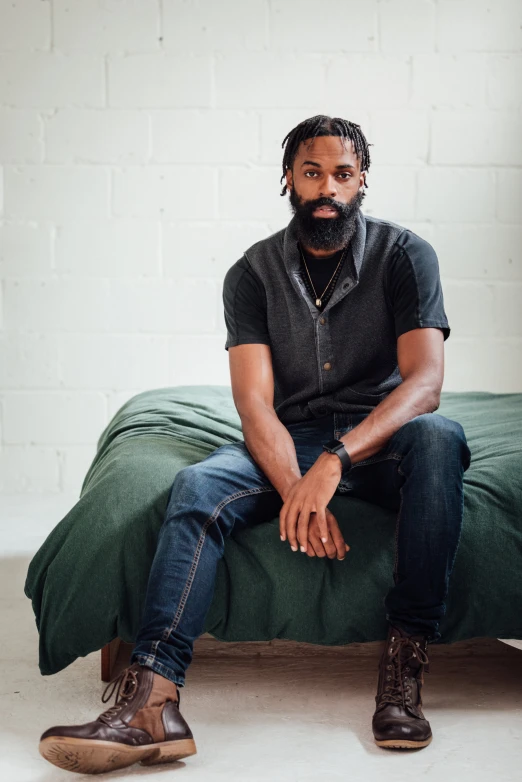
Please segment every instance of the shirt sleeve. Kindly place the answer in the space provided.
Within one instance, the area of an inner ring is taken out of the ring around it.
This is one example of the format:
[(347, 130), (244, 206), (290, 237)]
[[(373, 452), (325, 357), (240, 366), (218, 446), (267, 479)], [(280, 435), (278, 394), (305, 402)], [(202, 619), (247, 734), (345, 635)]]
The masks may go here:
[(223, 287), (223, 295), (224, 315), (227, 332), (226, 349), (242, 344), (260, 343), (270, 345), (267, 321), (266, 293), (262, 282), (252, 269), (244, 256), (226, 272)]
[(438, 327), (443, 331), (444, 341), (450, 336), (450, 329), (444, 307), (444, 301), (437, 256), (433, 247), (428, 242), (406, 228), (401, 234), (396, 242), (387, 269), (386, 282), (387, 300), (394, 317), (396, 338), (408, 331), (419, 328)]

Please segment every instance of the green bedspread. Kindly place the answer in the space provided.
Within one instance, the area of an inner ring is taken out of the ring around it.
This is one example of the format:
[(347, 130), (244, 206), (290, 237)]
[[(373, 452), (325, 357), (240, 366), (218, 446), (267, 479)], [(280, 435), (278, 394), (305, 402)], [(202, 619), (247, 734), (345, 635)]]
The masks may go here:
[[(219, 445), (244, 439), (229, 385), (162, 388), (139, 394), (122, 407), (99, 438), (98, 451), (83, 484), (80, 499), (46, 539), (30, 563), (24, 592), (32, 601), (40, 636), (39, 664), (42, 675), (57, 673), (76, 659), (97, 650), (116, 637), (133, 643), (141, 617), (149, 572), (172, 481), (179, 469), (203, 459)], [(204, 630), (225, 641), (285, 639), (335, 645), (386, 639), (387, 626), (383, 600), (393, 581), (395, 512), (339, 493), (329, 503), (351, 548), (344, 562), (296, 555), (279, 538), (278, 519), (234, 533), (227, 539), (224, 558), (219, 562), (215, 593)], [(444, 393), (438, 412), (463, 424), (473, 458), (465, 477), (465, 518), (447, 602), (447, 610), (440, 627), (443, 644), (480, 636), (522, 639), (522, 394)]]

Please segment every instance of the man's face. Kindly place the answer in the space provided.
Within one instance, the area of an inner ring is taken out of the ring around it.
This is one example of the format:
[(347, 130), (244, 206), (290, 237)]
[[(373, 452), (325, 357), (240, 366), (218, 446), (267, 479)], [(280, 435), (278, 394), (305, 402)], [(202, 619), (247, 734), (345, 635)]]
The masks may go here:
[(293, 171), (286, 171), (287, 186), (290, 192), (290, 203), (296, 218), (296, 226), (299, 239), (309, 249), (331, 252), (347, 245), (355, 231), (358, 212), (365, 195), (364, 190), (365, 172), (360, 172), (360, 163), (355, 154), (352, 141), (336, 136), (320, 136), (313, 139), (307, 139), (300, 144), (293, 166)]

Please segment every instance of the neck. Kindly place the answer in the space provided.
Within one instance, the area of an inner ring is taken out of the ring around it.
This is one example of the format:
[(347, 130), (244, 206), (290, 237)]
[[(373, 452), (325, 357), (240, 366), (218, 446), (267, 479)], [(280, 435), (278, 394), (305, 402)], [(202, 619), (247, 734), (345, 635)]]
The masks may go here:
[(314, 257), (318, 258), (322, 258), (331, 256), (343, 249), (347, 245), (342, 245), (334, 249), (327, 250), (317, 249), (309, 247), (301, 241), (301, 245), (304, 250)]

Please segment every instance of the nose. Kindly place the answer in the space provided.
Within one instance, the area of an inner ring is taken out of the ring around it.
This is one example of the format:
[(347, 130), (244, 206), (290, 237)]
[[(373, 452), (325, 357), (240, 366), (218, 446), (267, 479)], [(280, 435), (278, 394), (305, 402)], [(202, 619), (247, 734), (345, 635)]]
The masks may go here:
[(328, 177), (320, 193), (320, 197), (328, 197), (333, 198), (337, 195), (336, 181), (332, 176), (328, 176)]

